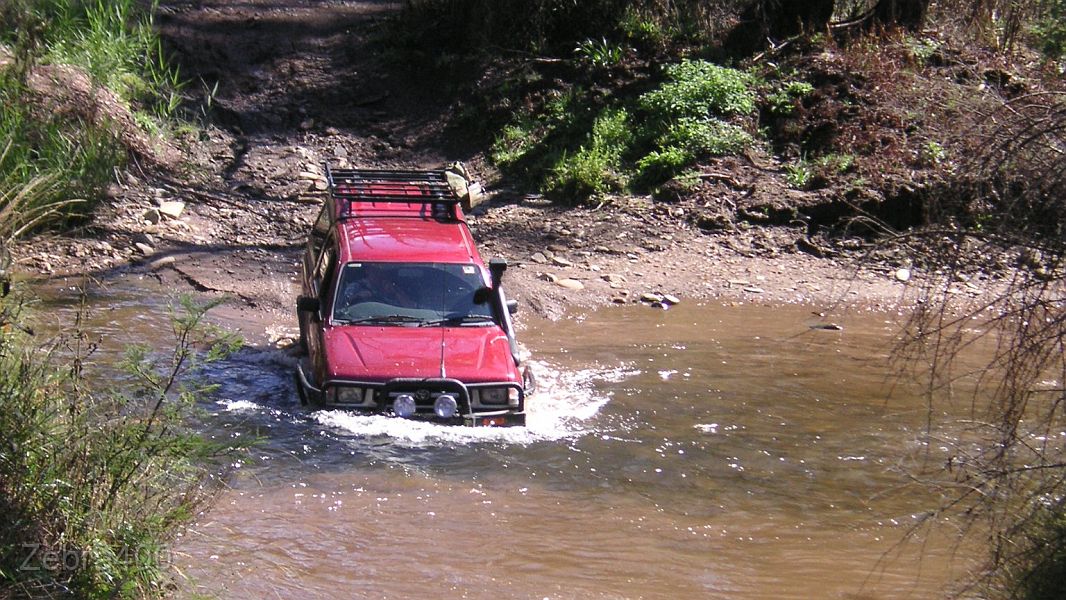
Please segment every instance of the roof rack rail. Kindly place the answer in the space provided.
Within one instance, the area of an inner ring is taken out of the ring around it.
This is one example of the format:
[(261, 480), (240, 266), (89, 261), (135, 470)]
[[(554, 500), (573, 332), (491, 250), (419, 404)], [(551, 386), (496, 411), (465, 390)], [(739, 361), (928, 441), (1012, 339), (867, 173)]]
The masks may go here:
[(327, 162), (325, 166), (326, 176), (330, 191), (335, 198), (354, 202), (425, 202), (458, 204), (460, 199), (448, 183), (444, 170), (399, 170), (377, 169), (331, 169)]

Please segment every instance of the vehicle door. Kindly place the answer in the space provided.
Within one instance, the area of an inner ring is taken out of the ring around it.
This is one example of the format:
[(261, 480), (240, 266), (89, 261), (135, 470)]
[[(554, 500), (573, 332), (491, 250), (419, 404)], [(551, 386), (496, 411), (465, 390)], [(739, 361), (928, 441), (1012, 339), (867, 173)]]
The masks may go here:
[(312, 282), (314, 275), (314, 269), (317, 265), (321, 257), (321, 252), (329, 238), (332, 222), (332, 216), (330, 202), (323, 202), (322, 208), (316, 219), (311, 230), (303, 257), (302, 274), (302, 294), (307, 295), (312, 295)]
[(319, 259), (312, 272), (310, 284), (310, 295), (318, 299), (319, 303), (319, 309), (317, 313), (310, 315), (308, 343), (308, 351), (311, 358), (313, 370), (318, 379), (320, 385), (326, 372), (323, 339), (323, 329), (328, 326), (331, 316), (333, 302), (334, 282), (337, 271), (336, 265), (337, 255), (332, 234), (327, 239), (320, 254)]

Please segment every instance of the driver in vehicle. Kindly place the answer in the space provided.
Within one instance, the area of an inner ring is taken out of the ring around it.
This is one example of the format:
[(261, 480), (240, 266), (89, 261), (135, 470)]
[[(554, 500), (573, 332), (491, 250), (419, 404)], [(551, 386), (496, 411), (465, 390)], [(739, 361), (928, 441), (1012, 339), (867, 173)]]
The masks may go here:
[(343, 300), (342, 306), (350, 306), (365, 302), (376, 302), (399, 307), (413, 308), (417, 305), (414, 295), (409, 292), (389, 274), (387, 266), (371, 265), (362, 265), (353, 269), (350, 264), (346, 278), (345, 287), (341, 296)]

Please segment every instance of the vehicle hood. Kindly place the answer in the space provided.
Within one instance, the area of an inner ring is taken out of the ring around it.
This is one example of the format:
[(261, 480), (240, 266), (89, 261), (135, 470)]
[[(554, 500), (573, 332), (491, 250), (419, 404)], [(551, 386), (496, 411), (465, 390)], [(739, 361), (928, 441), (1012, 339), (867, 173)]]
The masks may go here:
[(394, 378), (437, 378), (442, 376), (442, 347), (444, 377), (460, 380), (465, 383), (500, 381), (521, 381), (505, 333), (498, 327), (414, 327), (392, 326), (335, 326), (322, 331), (329, 378), (382, 382)]

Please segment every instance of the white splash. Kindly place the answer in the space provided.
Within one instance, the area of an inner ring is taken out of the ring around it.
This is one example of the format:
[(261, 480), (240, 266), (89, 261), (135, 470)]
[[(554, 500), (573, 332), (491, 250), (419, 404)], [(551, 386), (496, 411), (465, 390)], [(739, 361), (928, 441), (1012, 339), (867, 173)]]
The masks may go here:
[(259, 411), (265, 408), (254, 402), (246, 400), (237, 400), (223, 399), (216, 402), (216, 404), (224, 407), (226, 411), (232, 412), (247, 411)]
[(486, 442), (525, 444), (576, 437), (593, 432), (589, 423), (610, 400), (609, 395), (594, 388), (599, 381), (617, 382), (640, 372), (623, 367), (566, 371), (541, 362), (533, 362), (532, 367), (537, 378), (538, 389), (527, 401), (527, 427), (504, 427), (500, 428), (451, 426), (378, 415), (361, 415), (338, 410), (318, 411), (312, 414), (312, 418), (324, 426), (342, 429), (346, 433), (362, 437), (388, 437), (399, 443), (413, 446)]

